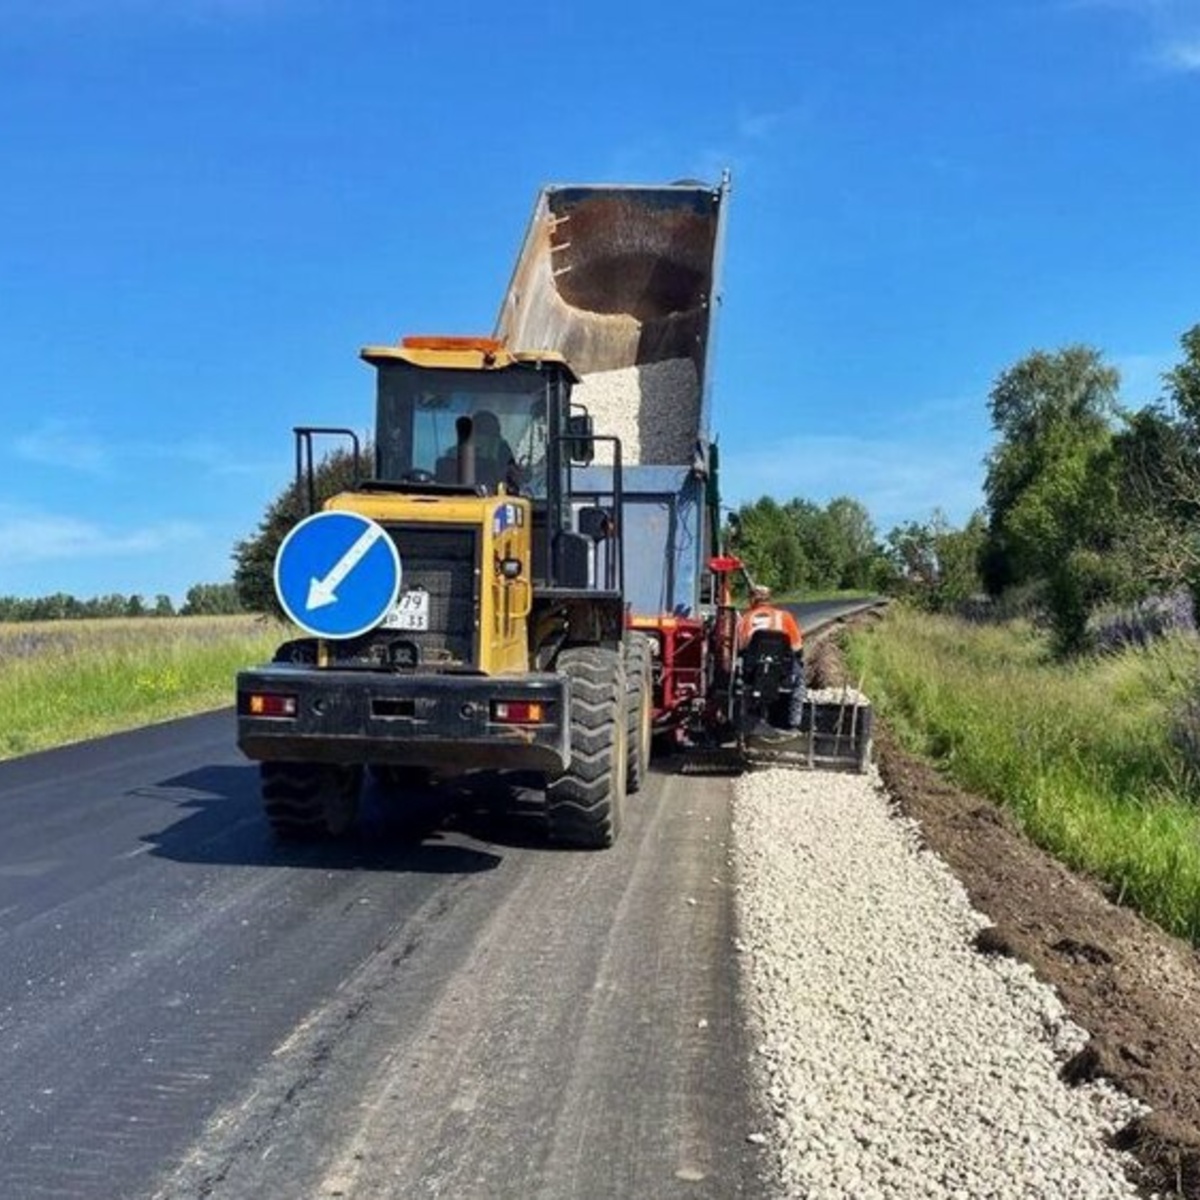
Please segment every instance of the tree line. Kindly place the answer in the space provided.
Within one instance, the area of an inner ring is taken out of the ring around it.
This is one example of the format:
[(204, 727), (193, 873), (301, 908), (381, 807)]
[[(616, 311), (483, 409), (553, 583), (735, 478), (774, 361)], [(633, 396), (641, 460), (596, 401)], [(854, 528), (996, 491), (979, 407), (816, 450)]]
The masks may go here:
[(799, 497), (781, 503), (769, 496), (741, 506), (728, 520), (726, 532), (729, 545), (746, 564), (753, 579), (779, 592), (846, 590), (882, 590), (891, 576), (885, 550), (879, 543), (867, 508), (857, 499), (843, 496), (822, 507)]
[(735, 543), (754, 575), (781, 589), (866, 586), (913, 598), (929, 609), (951, 610), (967, 605), (1033, 609), (1046, 615), (1060, 653), (1071, 654), (1089, 645), (1089, 623), (1100, 610), (1143, 604), (1157, 597), (1189, 595), (1193, 611), (1200, 596), (1200, 324), (1180, 336), (1181, 359), (1162, 376), (1160, 395), (1136, 409), (1119, 404), (1120, 373), (1096, 348), (1085, 345), (1033, 351), (1000, 373), (987, 395), (995, 441), (985, 461), (984, 506), (958, 529), (937, 512), (928, 522), (907, 521), (879, 540), (862, 505), (843, 497), (822, 509), (799, 499), (781, 504), (767, 497), (740, 509), (733, 524), (741, 532)]
[(863, 502), (843, 495), (822, 506), (798, 497), (781, 503), (768, 496), (740, 507), (728, 520), (725, 531), (729, 546), (743, 559), (753, 580), (782, 593), (865, 591), (912, 598), (928, 608), (947, 608), (978, 592), (982, 587), (977, 563), (984, 525), (982, 515), (974, 515), (965, 530), (956, 530), (939, 510), (924, 522), (910, 521), (895, 527), (881, 539)]
[(177, 610), (170, 596), (159, 593), (152, 602), (137, 594), (126, 595), (115, 593), (83, 599), (66, 593), (57, 593), (35, 598), (0, 596), (0, 622), (22, 622), (97, 618), (226, 615), (244, 612), (233, 583), (205, 583), (193, 585), (186, 594), (184, 602)]

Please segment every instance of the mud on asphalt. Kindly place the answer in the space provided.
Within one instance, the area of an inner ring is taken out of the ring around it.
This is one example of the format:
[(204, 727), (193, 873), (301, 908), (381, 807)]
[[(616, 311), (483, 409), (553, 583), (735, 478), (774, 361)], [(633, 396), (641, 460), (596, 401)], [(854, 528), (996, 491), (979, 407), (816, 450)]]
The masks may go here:
[[(981, 953), (1011, 955), (1032, 965), (1039, 978), (1055, 987), (1076, 1022), (1091, 1034), (1089, 1044), (1062, 1067), (1068, 1084), (1104, 1076), (1146, 1104), (1152, 1111), (1119, 1131), (1113, 1143), (1134, 1155), (1143, 1169), (1140, 1184), (1147, 1193), (1200, 1199), (1200, 952), (1117, 903), (1106, 884), (1075, 874), (1029, 841), (1006, 810), (956, 787), (933, 768), (904, 751), (877, 716), (874, 755), (884, 783), (902, 813), (920, 823), (923, 839), (963, 883), (975, 907), (994, 922), (975, 939)], [(827, 638), (810, 647), (808, 671), (813, 683), (832, 687), (847, 681), (835, 639)]]

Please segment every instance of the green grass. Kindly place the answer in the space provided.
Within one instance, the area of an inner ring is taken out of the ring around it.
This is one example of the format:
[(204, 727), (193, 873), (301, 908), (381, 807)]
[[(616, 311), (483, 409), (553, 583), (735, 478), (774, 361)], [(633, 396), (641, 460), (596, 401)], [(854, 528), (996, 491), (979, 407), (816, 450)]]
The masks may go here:
[(267, 660), (284, 635), (282, 628), (253, 617), (191, 617), (65, 621), (0, 625), (0, 759), (231, 704), (234, 696), (234, 676), (238, 668)]
[(848, 648), (850, 671), (861, 678), (877, 709), (906, 747), (933, 761), (966, 788), (1010, 807), (1031, 838), (1072, 867), (1108, 883), (1114, 895), (1171, 931), (1200, 944), (1200, 813), (1196, 775), (1174, 743), (1171, 735), (1200, 680), (1200, 640), (1182, 637), (1164, 639), (1148, 649), (1064, 664), (1051, 660), (1046, 639), (1025, 623), (979, 627), (894, 606), (883, 624), (853, 635)]

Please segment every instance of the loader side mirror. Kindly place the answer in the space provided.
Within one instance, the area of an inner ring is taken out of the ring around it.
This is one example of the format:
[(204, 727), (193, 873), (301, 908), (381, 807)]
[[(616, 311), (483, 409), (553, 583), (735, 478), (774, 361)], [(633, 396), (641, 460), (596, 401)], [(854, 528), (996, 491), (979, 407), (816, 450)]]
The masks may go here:
[(606, 509), (596, 506), (590, 506), (579, 509), (577, 519), (578, 531), (595, 542), (604, 540), (611, 536), (613, 529), (612, 517)]
[(594, 460), (594, 429), (591, 415), (587, 413), (573, 413), (567, 417), (567, 434), (570, 439), (569, 450), (571, 461), (579, 465), (587, 466)]

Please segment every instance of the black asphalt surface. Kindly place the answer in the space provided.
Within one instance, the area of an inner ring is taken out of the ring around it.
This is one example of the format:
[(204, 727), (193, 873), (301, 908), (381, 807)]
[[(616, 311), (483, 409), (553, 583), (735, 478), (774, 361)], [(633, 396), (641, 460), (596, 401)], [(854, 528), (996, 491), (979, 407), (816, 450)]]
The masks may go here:
[(792, 612), (796, 616), (804, 632), (817, 632), (826, 627), (855, 614), (877, 606), (879, 600), (827, 600), (829, 601), (785, 602), (780, 605)]
[(762, 1125), (751, 1098), (748, 1047), (737, 1015), (728, 849), (729, 782), (659, 773), (631, 804), (626, 831), (615, 850), (587, 855), (547, 848), (535, 816), (497, 816), (493, 794), (459, 795), (452, 807), (433, 796), (399, 819), (370, 794), (360, 829), (346, 843), (286, 850), (275, 845), (259, 812), (256, 770), (235, 751), (233, 715), (223, 711), (0, 764), (0, 1198), (235, 1197), (399, 1196), (508, 1197), (763, 1196), (767, 1153), (746, 1139)]

